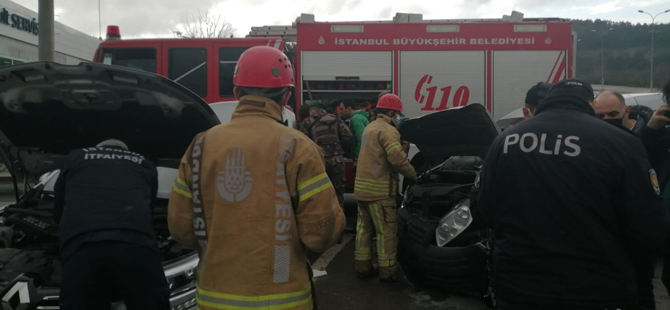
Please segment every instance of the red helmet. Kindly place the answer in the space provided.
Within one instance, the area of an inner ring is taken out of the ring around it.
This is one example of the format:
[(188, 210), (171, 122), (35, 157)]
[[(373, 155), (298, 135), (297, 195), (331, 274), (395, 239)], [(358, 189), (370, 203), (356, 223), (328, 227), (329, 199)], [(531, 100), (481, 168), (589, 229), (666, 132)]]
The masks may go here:
[(237, 63), (233, 79), (233, 84), (237, 86), (257, 88), (271, 88), (294, 87), (294, 71), (291, 63), (285, 54), (279, 50), (268, 46), (256, 46), (248, 49), (241, 55)]
[(378, 100), (376, 108), (379, 109), (386, 109), (393, 110), (401, 112), (403, 111), (403, 106), (400, 98), (397, 96), (393, 94), (385, 94)]

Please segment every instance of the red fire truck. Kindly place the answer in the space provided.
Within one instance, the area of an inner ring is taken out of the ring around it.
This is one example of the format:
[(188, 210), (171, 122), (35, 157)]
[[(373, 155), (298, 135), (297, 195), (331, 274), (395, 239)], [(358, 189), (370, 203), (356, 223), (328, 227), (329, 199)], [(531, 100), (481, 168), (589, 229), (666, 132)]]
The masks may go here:
[[(571, 30), (570, 21), (556, 18), (530, 19), (517, 12), (502, 19), (440, 20), (424, 20), (420, 14), (397, 14), (393, 21), (353, 22), (315, 22), (314, 15), (302, 14), (295, 24), (297, 43), (296, 64), (299, 83), (296, 90), (298, 106), (308, 100), (337, 100), (350, 97), (374, 100), (380, 91), (388, 91), (398, 94), (403, 100), (406, 116), (415, 117), (444, 109), (475, 103), (485, 104), (494, 119), (498, 119), (523, 105), (526, 90), (539, 81), (552, 82), (572, 77), (575, 71), (576, 36)], [(276, 26), (253, 28), (250, 37), (258, 36), (262, 33), (270, 35)], [(279, 27), (282, 34), (287, 32), (287, 27)]]
[(227, 101), (234, 101), (232, 78), (237, 61), (242, 52), (253, 46), (265, 45), (284, 50), (285, 42), (281, 37), (196, 39), (189, 38), (171, 39), (141, 39), (121, 40), (119, 28), (115, 26), (108, 26), (107, 33), (107, 39), (101, 43), (94, 57), (94, 62), (117, 65), (144, 70), (161, 75), (181, 84), (200, 96), (208, 103)]
[(471, 22), (467, 21), (455, 22), (424, 21), (417, 18), (409, 22), (371, 23), (324, 23), (301, 20), (297, 25), (297, 56), (299, 79), (302, 83), (297, 91), (299, 104), (312, 92), (312, 98), (330, 98), (372, 92), (374, 97), (383, 89), (398, 94), (404, 102), (407, 117), (414, 117), (451, 107), (463, 106), (469, 103), (480, 103), (485, 105), (495, 120), (522, 106), (527, 89), (539, 81), (554, 82), (574, 75), (574, 51), (573, 36), (570, 23), (565, 21), (527, 22)]

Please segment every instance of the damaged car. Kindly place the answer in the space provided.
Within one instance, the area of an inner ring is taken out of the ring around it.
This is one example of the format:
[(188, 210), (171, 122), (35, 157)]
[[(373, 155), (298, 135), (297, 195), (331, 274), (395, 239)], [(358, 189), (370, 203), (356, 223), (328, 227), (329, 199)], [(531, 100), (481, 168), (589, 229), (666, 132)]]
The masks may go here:
[[(202, 99), (187, 89), (161, 76), (121, 67), (89, 63), (70, 66), (47, 62), (38, 62), (0, 68), (0, 155), (12, 175), (17, 201), (0, 208), (0, 310), (58, 309), (61, 268), (58, 243), (58, 225), (53, 219), (53, 188), (61, 166), (69, 152), (75, 149), (94, 146), (101, 141), (111, 138), (123, 140), (133, 150), (152, 160), (158, 166), (159, 188), (153, 214), (153, 222), (166, 276), (169, 283), (172, 309), (195, 309), (195, 272), (199, 258), (193, 250), (183, 248), (170, 237), (167, 222), (168, 199), (182, 156), (195, 135), (220, 123), (215, 113)], [(121, 303), (116, 303), (112, 309), (126, 309)]]
[(415, 144), (421, 153), (429, 169), (420, 174), (416, 183), (408, 186), (404, 192), (404, 197), (398, 212), (398, 250), (397, 259), (408, 281), (426, 287), (433, 287), (451, 293), (476, 294), (483, 298), (488, 292), (488, 267), (490, 231), (481, 224), (471, 206), (470, 193), (490, 145), (500, 132), (484, 107), (478, 103), (434, 113), (406, 121), (399, 129), (403, 139)]

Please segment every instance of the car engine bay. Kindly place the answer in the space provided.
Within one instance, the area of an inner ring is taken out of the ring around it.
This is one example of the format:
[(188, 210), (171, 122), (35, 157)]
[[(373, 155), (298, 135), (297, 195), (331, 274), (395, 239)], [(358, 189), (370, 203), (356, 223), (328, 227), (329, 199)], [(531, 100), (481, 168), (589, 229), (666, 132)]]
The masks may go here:
[[(49, 183), (55, 182), (58, 173), (49, 174), (36, 186), (27, 190), (25, 194), (18, 203), (6, 205), (0, 209), (0, 291), (22, 274), (30, 276), (35, 282), (36, 286), (52, 287), (56, 288), (60, 286), (61, 272), (61, 265), (59, 257), (58, 225), (53, 218), (54, 206), (53, 192), (47, 190)], [(170, 237), (167, 221), (167, 215), (168, 199), (156, 199), (153, 215), (153, 224), (156, 235), (158, 247), (164, 262), (171, 261), (193, 252), (183, 248)]]

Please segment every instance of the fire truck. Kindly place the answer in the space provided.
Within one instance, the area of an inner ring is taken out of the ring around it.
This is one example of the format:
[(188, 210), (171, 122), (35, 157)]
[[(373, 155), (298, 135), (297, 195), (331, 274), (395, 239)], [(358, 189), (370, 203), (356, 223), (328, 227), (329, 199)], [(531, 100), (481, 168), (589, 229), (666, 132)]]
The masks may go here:
[(281, 37), (249, 38), (221, 38), (203, 39), (185, 38), (163, 39), (121, 39), (120, 31), (118, 26), (108, 26), (106, 40), (99, 45), (94, 57), (94, 62), (123, 66), (155, 73), (168, 78), (184, 86), (203, 98), (205, 102), (210, 103), (234, 101), (233, 86), (232, 81), (235, 68), (239, 56), (247, 49), (253, 46), (267, 45), (284, 51), (285, 43)]
[(425, 20), (421, 14), (396, 14), (392, 21), (332, 22), (316, 22), (313, 14), (302, 14), (291, 27), (285, 26), (254, 27), (247, 37), (261, 37), (277, 35), (296, 38), (297, 105), (313, 100), (335, 101), (347, 98), (375, 101), (380, 92), (386, 91), (398, 94), (403, 101), (406, 117), (415, 117), (436, 111), (477, 103), (484, 105), (496, 120), (523, 105), (526, 91), (537, 82), (556, 82), (562, 79), (573, 77), (575, 70), (576, 33), (572, 32), (570, 21), (557, 18), (523, 18), (523, 13), (513, 12), (508, 16), (497, 19)]

